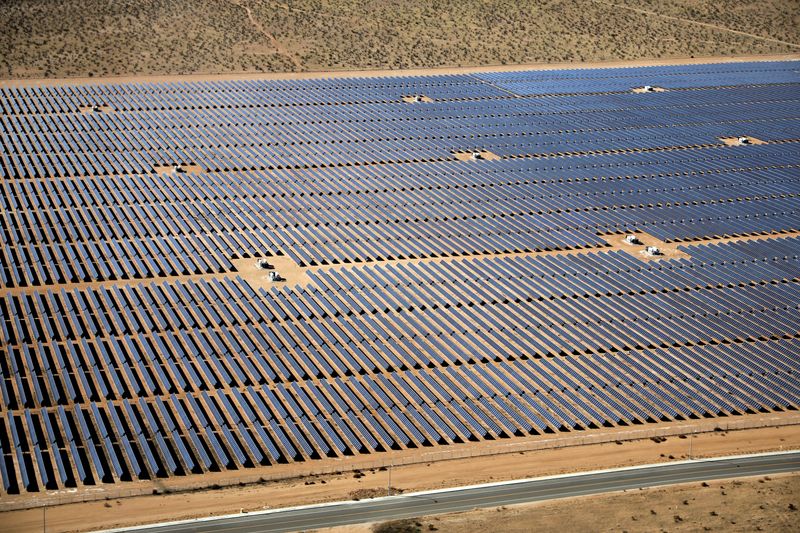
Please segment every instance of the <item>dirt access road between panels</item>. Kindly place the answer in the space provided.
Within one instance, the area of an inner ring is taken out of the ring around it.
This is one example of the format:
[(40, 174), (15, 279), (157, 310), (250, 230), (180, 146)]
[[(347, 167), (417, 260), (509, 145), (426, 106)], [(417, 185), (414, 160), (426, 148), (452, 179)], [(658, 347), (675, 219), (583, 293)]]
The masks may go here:
[(688, 65), (720, 63), (734, 63), (758, 61), (800, 61), (800, 54), (792, 54), (720, 56), (619, 61), (621, 60), (574, 63), (537, 63), (513, 65), (488, 65), (482, 66), (383, 70), (381, 69), (369, 70), (313, 71), (297, 73), (252, 73), (217, 74), (162, 75), (57, 78), (36, 78), (0, 80), (0, 88), (9, 87), (115, 84), (120, 83), (161, 83), (172, 82), (248, 80), (295, 80), (299, 79), (372, 78), (405, 76), (463, 74), (490, 72), (516, 72), (533, 70), (585, 69), (608, 68), (625, 68), (649, 66)]

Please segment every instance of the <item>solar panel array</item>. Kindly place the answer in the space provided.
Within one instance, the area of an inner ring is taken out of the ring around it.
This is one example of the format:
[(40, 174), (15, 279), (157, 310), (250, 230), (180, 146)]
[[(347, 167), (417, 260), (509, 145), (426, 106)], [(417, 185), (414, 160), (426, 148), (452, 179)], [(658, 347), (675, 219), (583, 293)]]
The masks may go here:
[[(279, 464), (655, 422), (796, 409), (800, 404), (800, 172), (800, 77), (796, 62), (758, 62), (641, 68), (508, 72), (439, 76), (44, 86), (1, 89), (0, 232), (0, 477), (3, 493), (12, 494), (263, 467)], [(305, 270), (304, 283), (257, 283), (236, 268), (242, 261), (283, 256)], [(645, 232), (683, 252), (654, 262), (608, 244), (607, 235)], [(759, 142), (730, 147), (720, 139), (742, 136)], [(463, 161), (455, 155), (488, 152), (494, 157)], [(667, 89), (662, 92), (631, 92), (646, 85)], [(192, 172), (163, 172), (177, 164)]]

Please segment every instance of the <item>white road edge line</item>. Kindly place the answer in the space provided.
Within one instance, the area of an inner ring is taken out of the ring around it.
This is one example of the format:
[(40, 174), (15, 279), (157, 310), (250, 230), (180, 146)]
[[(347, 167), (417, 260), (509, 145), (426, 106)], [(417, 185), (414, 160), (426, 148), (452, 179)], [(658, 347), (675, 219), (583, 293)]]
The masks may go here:
[(787, 455), (798, 453), (800, 449), (794, 449), (784, 451), (737, 455), (690, 460), (666, 462), (579, 472), (565, 474), (470, 485), (401, 494), (396, 496), (386, 496), (362, 500), (348, 500), (280, 508), (225, 515), (218, 515), (185, 520), (181, 520), (95, 531), (91, 533), (122, 533), (134, 530), (142, 530), (212, 521), (264, 515), (315, 508), (357, 504), (390, 500), (395, 500), (406, 497), (417, 497), (459, 491), (525, 483), (535, 481), (542, 481), (633, 470), (643, 470), (660, 467), (702, 463), (709, 463), (752, 458)]

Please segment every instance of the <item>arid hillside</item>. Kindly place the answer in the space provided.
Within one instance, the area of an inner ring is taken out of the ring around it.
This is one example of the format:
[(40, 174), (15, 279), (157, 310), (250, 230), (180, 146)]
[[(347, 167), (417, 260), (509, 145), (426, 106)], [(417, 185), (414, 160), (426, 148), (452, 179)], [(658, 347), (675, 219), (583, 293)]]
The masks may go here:
[(790, 53), (800, 50), (800, 2), (776, 0), (743, 3), (732, 0), (615, 0), (442, 0), (434, 4), (407, 0), (286, 0), (282, 2), (251, 0), (29, 0), (0, 3), (0, 78), (10, 78), (252, 72), (276, 72), (488, 65), (523, 63)]

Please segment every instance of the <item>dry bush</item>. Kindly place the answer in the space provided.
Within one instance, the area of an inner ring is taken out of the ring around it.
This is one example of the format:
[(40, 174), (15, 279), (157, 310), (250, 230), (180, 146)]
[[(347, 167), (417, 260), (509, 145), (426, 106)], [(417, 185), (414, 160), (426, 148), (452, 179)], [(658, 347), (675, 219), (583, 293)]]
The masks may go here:
[(373, 527), (373, 533), (420, 533), (421, 530), (419, 522), (408, 520), (397, 520), (379, 524)]

